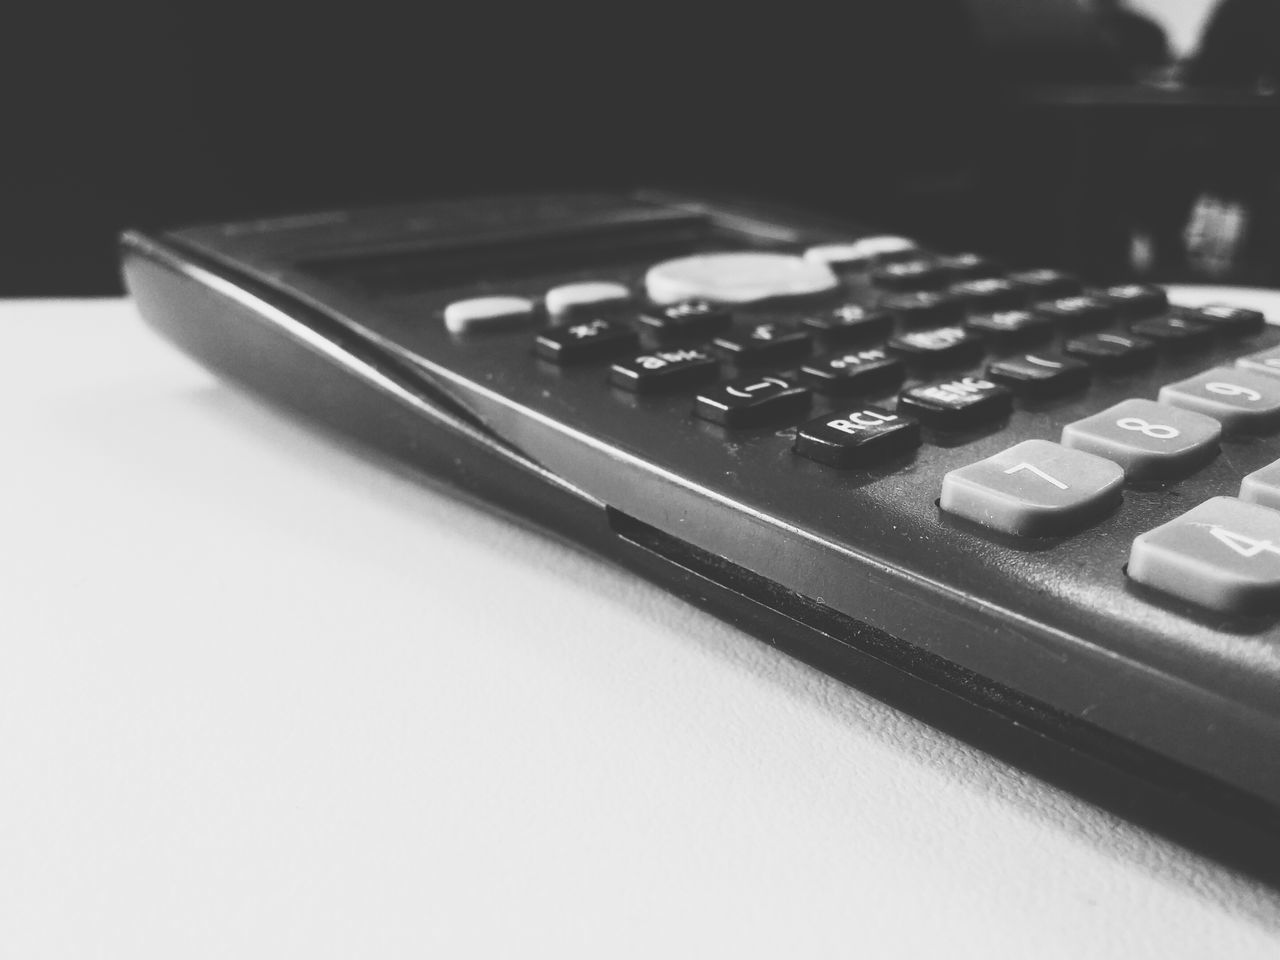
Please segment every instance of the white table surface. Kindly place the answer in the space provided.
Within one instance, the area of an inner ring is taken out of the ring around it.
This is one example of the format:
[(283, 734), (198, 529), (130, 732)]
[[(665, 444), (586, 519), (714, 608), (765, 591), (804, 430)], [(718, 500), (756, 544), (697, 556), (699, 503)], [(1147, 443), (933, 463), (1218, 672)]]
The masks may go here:
[(126, 301), (3, 302), (0, 413), (7, 439), (0, 517), (0, 955), (7, 957), (916, 957), (1274, 957), (1280, 954), (1280, 896), (995, 761), (798, 663), (625, 573), (378, 466), (225, 387), (153, 336)]

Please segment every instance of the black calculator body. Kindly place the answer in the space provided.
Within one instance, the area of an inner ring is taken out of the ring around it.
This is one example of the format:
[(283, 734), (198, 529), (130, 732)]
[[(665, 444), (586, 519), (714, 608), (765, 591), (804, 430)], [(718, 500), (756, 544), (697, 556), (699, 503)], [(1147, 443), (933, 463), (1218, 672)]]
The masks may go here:
[[(1230, 530), (1230, 518), (1150, 537), (1203, 504), (1238, 505), (1242, 482), (1280, 457), (1280, 422), (1266, 416), (1203, 438), (1154, 468), (1141, 449), (1160, 453), (1169, 405), (1203, 427), (1205, 408), (1154, 401), (1172, 384), (1217, 384), (1202, 399), (1246, 408), (1280, 334), (1251, 312), (1221, 308), (1206, 315), (1165, 304), (1163, 290), (1134, 286), (1097, 290), (1061, 272), (920, 246), (861, 226), (756, 205), (645, 193), (491, 198), (315, 214), (124, 236), (124, 275), (145, 319), (169, 339), (224, 377), (494, 507), (593, 549), (804, 661), (1107, 808), (1271, 881), (1280, 879), (1280, 615), (1266, 525)], [(1144, 535), (1143, 571), (1142, 580), (1129, 569)], [(1087, 425), (1114, 407), (1119, 413), (1091, 435)], [(1185, 558), (1187, 536), (1212, 533)], [(1225, 550), (1220, 584), (1213, 549)]]

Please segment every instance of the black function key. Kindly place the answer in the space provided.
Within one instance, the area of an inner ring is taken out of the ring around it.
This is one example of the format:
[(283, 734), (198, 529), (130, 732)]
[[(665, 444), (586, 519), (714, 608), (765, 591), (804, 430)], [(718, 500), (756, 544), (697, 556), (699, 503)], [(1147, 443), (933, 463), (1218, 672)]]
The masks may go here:
[(889, 264), (874, 272), (871, 276), (872, 281), (876, 286), (886, 290), (905, 292), (919, 290), (937, 289), (945, 285), (950, 278), (946, 270), (932, 260), (919, 259)]
[(1035, 304), (1034, 309), (1049, 317), (1059, 326), (1069, 331), (1080, 331), (1094, 329), (1105, 326), (1112, 322), (1117, 316), (1117, 308), (1110, 300), (1100, 296), (1076, 295)]
[(1117, 333), (1105, 332), (1087, 335), (1067, 341), (1063, 348), (1066, 353), (1082, 360), (1106, 373), (1126, 373), (1148, 366), (1156, 359), (1156, 349), (1152, 342), (1141, 338)]
[(1221, 333), (1233, 336), (1242, 336), (1256, 333), (1262, 330), (1265, 324), (1265, 317), (1260, 311), (1233, 307), (1227, 305), (1213, 304), (1195, 308), (1178, 308), (1175, 313), (1188, 319), (1209, 325)]
[(707, 389), (698, 395), (695, 406), (695, 414), (699, 417), (732, 428), (748, 427), (790, 419), (807, 413), (812, 403), (812, 395), (808, 390), (777, 376), (760, 376), (739, 378)]
[(640, 314), (639, 321), (643, 327), (653, 332), (657, 339), (663, 343), (694, 339), (705, 339), (727, 329), (732, 323), (732, 314), (723, 308), (707, 301), (694, 299), (663, 306), (648, 305)]
[(884, 348), (876, 347), (842, 353), (808, 362), (800, 371), (800, 379), (807, 385), (823, 394), (847, 396), (853, 395), (868, 396), (889, 392), (897, 388), (905, 378), (905, 365), (901, 360), (890, 356)]
[(926, 291), (915, 292), (891, 295), (881, 299), (879, 306), (897, 320), (905, 330), (960, 323), (965, 315), (964, 300), (950, 292)]
[(904, 392), (899, 398), (898, 410), (914, 416), (925, 425), (944, 430), (962, 429), (980, 425), (1006, 416), (1011, 412), (1013, 396), (1009, 390), (989, 380), (967, 376), (924, 384)]
[(919, 423), (911, 417), (872, 406), (837, 409), (802, 426), (797, 433), (793, 449), (798, 454), (821, 463), (842, 468), (865, 466), (915, 449), (921, 442)]
[(647, 394), (673, 391), (701, 385), (715, 380), (719, 372), (719, 364), (711, 355), (700, 349), (685, 348), (656, 351), (614, 363), (610, 372), (610, 379), (613, 384), (633, 392)]
[(770, 364), (785, 364), (805, 358), (811, 353), (811, 339), (809, 333), (775, 322), (761, 322), (748, 327), (721, 335), (712, 342), (715, 350), (738, 366), (754, 366)]
[(887, 345), (890, 351), (902, 355), (910, 362), (924, 366), (957, 365), (975, 361), (983, 351), (982, 339), (959, 325), (929, 330), (922, 330), (903, 333), (892, 338)]
[(962, 280), (991, 277), (1004, 273), (1001, 265), (988, 258), (976, 253), (962, 253), (938, 257), (935, 262), (949, 273), (953, 279)]
[(880, 309), (873, 309), (854, 304), (846, 304), (831, 310), (807, 315), (801, 319), (801, 326), (815, 334), (823, 345), (832, 348), (887, 337), (893, 328), (894, 314)]
[(987, 313), (980, 313), (970, 316), (965, 325), (970, 330), (980, 335), (995, 348), (1002, 349), (1033, 344), (1050, 338), (1054, 332), (1053, 318), (1032, 311), (1024, 310), (1005, 310)]
[(1009, 357), (993, 363), (987, 369), (988, 378), (1011, 389), (1016, 395), (1029, 399), (1038, 399), (1065, 394), (1086, 387), (1091, 377), (1091, 371), (1088, 365), (1082, 361), (1051, 353), (1028, 353), (1017, 356)]
[(1168, 306), (1167, 293), (1162, 287), (1146, 284), (1125, 284), (1106, 288), (1102, 293), (1118, 306), (1122, 318), (1135, 320), (1157, 315), (1165, 311)]
[(1213, 338), (1214, 328), (1207, 324), (1175, 314), (1138, 321), (1130, 325), (1130, 330), (1135, 334), (1155, 342), (1158, 345), (1173, 351), (1190, 351), (1208, 345)]
[(952, 285), (947, 291), (961, 298), (969, 311), (988, 311), (1013, 308), (1022, 305), (1026, 299), (1026, 293), (1010, 281), (999, 278), (984, 278), (971, 280)]
[(536, 338), (535, 351), (538, 356), (559, 364), (572, 364), (603, 360), (634, 351), (639, 345), (637, 333), (626, 322), (596, 318), (545, 331)]
[(1008, 274), (1008, 279), (1025, 290), (1030, 300), (1045, 301), (1077, 294), (1083, 289), (1082, 284), (1074, 277), (1058, 271), (1045, 269), (1036, 269)]

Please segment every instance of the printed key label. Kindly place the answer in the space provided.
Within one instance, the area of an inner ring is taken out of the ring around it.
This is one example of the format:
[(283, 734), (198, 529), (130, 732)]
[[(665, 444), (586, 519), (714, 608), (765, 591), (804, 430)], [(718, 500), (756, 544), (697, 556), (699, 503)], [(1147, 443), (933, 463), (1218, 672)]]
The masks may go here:
[(848, 434), (857, 434), (870, 430), (876, 430), (887, 424), (901, 419), (899, 415), (873, 409), (864, 409), (846, 414), (843, 418), (827, 421), (827, 427)]
[(683, 350), (663, 351), (638, 357), (635, 362), (645, 370), (657, 370), (673, 364), (688, 363), (708, 359), (708, 355), (701, 351), (690, 349), (681, 349)]
[(577, 339), (586, 339), (596, 337), (610, 329), (610, 325), (607, 320), (597, 319), (589, 322), (573, 325), (567, 328), (568, 334)]

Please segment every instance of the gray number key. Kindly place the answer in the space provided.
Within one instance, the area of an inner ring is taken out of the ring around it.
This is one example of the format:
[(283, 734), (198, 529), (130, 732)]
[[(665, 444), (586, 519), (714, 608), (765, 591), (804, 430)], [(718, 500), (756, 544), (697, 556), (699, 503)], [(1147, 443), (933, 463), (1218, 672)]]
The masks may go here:
[(1280, 510), (1280, 459), (1247, 475), (1242, 479), (1239, 494), (1241, 500)]
[(1280, 376), (1280, 346), (1248, 355), (1236, 360), (1236, 366), (1242, 369), (1268, 374), (1275, 376)]
[(1199, 413), (1143, 399), (1128, 399), (1092, 416), (1066, 425), (1062, 432), (1062, 445), (1094, 454), (1119, 463), (1129, 481), (1157, 480), (1180, 475), (1196, 468), (1211, 459), (1217, 449), (1222, 427), (1217, 420)]
[(1039, 439), (1024, 441), (990, 458), (950, 471), (943, 479), (940, 508), (988, 527), (1018, 536), (1047, 536), (1071, 533), (1118, 500), (1125, 475), (1119, 465), (1097, 456)]
[(1280, 610), (1280, 512), (1227, 497), (1215, 497), (1173, 520), (1135, 538), (1127, 570), (1129, 578), (1153, 588), (1210, 609), (1231, 613), (1255, 613)]
[(1187, 379), (1163, 386), (1157, 395), (1160, 402), (1205, 414), (1219, 421), (1227, 433), (1271, 431), (1280, 426), (1280, 378), (1247, 369), (1217, 367)]

